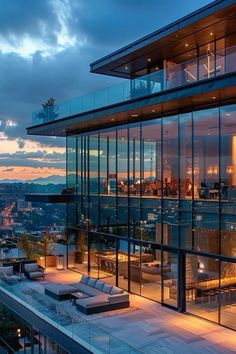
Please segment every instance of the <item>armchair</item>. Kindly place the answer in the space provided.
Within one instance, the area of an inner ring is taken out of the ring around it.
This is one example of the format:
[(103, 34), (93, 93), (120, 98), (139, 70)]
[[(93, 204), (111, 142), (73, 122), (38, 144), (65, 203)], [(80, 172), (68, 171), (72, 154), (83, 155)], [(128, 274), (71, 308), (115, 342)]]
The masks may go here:
[(0, 269), (0, 278), (10, 284), (14, 283), (21, 280), (20, 275), (14, 272), (13, 266), (1, 266)]
[(32, 263), (24, 264), (23, 267), (23, 272), (26, 278), (32, 280), (41, 277), (45, 277), (45, 270), (44, 268), (40, 266), (35, 262), (36, 263)]

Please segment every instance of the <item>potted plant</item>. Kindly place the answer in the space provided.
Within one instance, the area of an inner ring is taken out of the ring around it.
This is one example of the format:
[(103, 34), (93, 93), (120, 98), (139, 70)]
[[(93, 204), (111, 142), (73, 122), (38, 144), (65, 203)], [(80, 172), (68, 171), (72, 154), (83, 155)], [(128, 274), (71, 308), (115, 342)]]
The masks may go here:
[(84, 262), (85, 258), (85, 252), (87, 251), (86, 234), (84, 231), (79, 231), (76, 238), (76, 247), (74, 255), (75, 259), (75, 263), (81, 264)]

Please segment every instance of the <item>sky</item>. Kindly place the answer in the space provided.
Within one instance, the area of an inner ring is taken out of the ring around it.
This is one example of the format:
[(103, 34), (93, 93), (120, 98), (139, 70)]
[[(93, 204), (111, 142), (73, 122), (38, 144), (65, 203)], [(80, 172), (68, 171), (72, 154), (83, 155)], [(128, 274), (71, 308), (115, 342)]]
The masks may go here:
[(61, 138), (32, 136), (26, 136), (26, 127), (31, 126), (31, 113), (39, 108), (49, 97), (53, 97), (58, 102), (77, 97), (96, 90), (119, 83), (120, 79), (89, 73), (89, 64), (98, 59), (141, 37), (146, 35), (211, 2), (206, 0), (34, 0), (0, 0), (0, 155), (0, 181), (8, 179), (30, 180), (40, 177), (47, 177), (52, 175), (65, 176), (65, 139)]

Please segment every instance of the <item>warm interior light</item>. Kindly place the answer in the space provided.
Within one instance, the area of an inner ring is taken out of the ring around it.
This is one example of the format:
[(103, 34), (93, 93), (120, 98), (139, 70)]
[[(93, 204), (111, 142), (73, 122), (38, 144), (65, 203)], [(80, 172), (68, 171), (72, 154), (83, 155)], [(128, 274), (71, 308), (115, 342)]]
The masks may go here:
[(212, 99), (216, 99), (216, 96), (213, 96)]
[(152, 113), (155, 113), (157, 111), (154, 109), (152, 109)]
[(233, 167), (232, 172), (232, 186), (235, 186), (236, 184), (236, 135), (232, 136), (232, 146), (231, 144), (232, 148), (231, 147), (232, 154), (232, 169)]
[(188, 43), (187, 44), (186, 42), (185, 47), (188, 47)]
[(233, 172), (233, 166), (232, 165), (228, 165), (226, 169), (226, 173), (228, 174), (232, 174)]
[(207, 169), (207, 173), (208, 175), (212, 175), (213, 174), (213, 170), (212, 166), (209, 166)]
[(148, 58), (148, 62), (151, 62), (151, 58)]
[(213, 174), (216, 175), (218, 174), (218, 167), (217, 166), (213, 166)]
[(213, 32), (211, 32), (210, 35), (213, 36)]
[(43, 260), (45, 258), (41, 256), (40, 259), (41, 260)]
[(140, 115), (136, 114), (132, 114), (131, 117), (138, 117)]

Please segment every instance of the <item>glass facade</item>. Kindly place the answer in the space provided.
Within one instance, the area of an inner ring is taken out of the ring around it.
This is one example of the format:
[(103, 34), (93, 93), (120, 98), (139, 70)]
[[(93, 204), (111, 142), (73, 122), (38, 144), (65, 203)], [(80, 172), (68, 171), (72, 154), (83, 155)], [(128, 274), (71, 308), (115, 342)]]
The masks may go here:
[(101, 278), (132, 292), (170, 306), (236, 329), (235, 315), (236, 291), (236, 105), (228, 105), (169, 116), (157, 117), (151, 120), (128, 124), (67, 137), (67, 180), (68, 188), (73, 188), (77, 195), (77, 202), (68, 204), (69, 268)]

